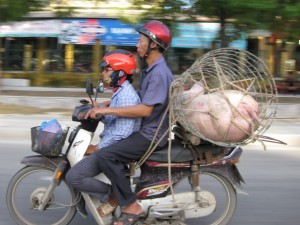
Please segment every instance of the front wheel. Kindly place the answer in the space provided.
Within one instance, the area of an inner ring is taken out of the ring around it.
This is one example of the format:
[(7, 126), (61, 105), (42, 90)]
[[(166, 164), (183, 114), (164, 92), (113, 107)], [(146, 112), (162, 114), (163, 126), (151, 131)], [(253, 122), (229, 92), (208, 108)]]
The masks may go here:
[[(232, 184), (223, 176), (217, 173), (207, 171), (201, 172), (200, 177), (200, 185), (201, 189), (209, 192), (214, 196), (213, 204), (215, 204), (215, 208), (212, 213), (206, 216), (190, 219), (185, 219), (185, 224), (192, 225), (199, 225), (197, 224), (206, 225), (224, 225), (228, 224), (234, 213), (236, 208), (237, 202), (237, 197), (236, 192)], [(175, 189), (178, 190), (185, 190), (189, 187), (187, 179), (185, 179), (178, 184)]]
[(11, 215), (18, 224), (21, 225), (64, 225), (68, 224), (73, 218), (76, 212), (76, 208), (74, 205), (75, 195), (73, 190), (63, 179), (59, 186), (55, 187), (48, 203), (42, 211), (38, 210), (39, 202), (43, 197), (49, 185), (55, 170), (32, 166), (28, 166), (17, 172), (9, 183), (6, 196), (7, 207)]

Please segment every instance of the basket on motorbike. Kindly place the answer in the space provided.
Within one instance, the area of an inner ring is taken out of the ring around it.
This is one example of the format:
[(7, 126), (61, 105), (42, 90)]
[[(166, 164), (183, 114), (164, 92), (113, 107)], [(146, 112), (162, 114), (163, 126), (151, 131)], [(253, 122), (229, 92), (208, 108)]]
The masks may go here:
[(69, 128), (65, 129), (61, 132), (56, 133), (40, 130), (41, 126), (31, 127), (31, 131), (32, 151), (33, 151), (42, 155), (51, 157), (58, 156), (61, 154)]

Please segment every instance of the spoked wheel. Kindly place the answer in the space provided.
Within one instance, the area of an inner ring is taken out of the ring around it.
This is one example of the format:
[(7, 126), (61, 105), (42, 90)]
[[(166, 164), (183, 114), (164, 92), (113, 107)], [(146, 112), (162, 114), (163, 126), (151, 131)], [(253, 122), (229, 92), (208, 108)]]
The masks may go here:
[[(197, 224), (206, 225), (224, 225), (228, 224), (234, 213), (236, 208), (237, 200), (236, 192), (234, 188), (230, 182), (224, 177), (216, 173), (208, 172), (202, 172), (200, 176), (201, 190), (209, 192), (209, 194), (204, 195), (202, 201), (202, 208), (199, 209), (199, 215), (201, 215), (201, 210), (208, 210), (210, 206), (215, 208), (210, 214), (200, 217), (191, 219), (187, 218), (184, 222), (184, 224), (193, 225), (199, 225)], [(175, 191), (176, 193), (180, 192), (185, 191), (190, 187), (186, 178), (176, 186)]]
[(49, 201), (46, 205), (44, 210), (38, 210), (41, 200), (45, 194), (54, 173), (54, 170), (46, 168), (28, 166), (30, 167), (25, 167), (15, 174), (8, 186), (6, 197), (8, 210), (17, 223), (21, 225), (66, 225), (72, 220), (76, 212), (76, 207), (74, 206), (75, 196), (74, 192), (66, 182), (62, 181), (59, 186), (55, 187)]

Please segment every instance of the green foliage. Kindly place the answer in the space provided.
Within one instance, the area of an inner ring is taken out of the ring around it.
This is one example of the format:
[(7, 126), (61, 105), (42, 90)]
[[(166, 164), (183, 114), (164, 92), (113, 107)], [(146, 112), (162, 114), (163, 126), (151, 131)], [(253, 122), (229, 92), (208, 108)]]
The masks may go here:
[(79, 7), (70, 7), (68, 6), (62, 7), (59, 6), (54, 8), (56, 16), (56, 17), (61, 18), (65, 18), (70, 16), (76, 12), (76, 9)]
[(194, 6), (196, 9), (196, 13), (212, 17), (217, 17), (223, 28), (225, 23), (231, 23), (237, 30), (248, 32), (257, 29), (264, 29), (269, 30), (274, 33), (280, 34), (291, 40), (300, 36), (300, 30), (295, 28), (300, 26), (300, 4), (298, 0), (249, 0), (245, 1), (237, 0), (216, 0), (212, 1), (208, 0), (196, 0)]
[(11, 21), (16, 21), (20, 20), (27, 14), (31, 11), (39, 10), (43, 7), (44, 1), (42, 0), (0, 0), (0, 22)]
[(182, 16), (186, 17), (186, 16), (190, 17), (188, 13), (187, 12), (186, 7), (188, 7), (188, 3), (187, 1), (177, 0), (152, 0), (151, 2), (140, 0), (129, 0), (134, 6), (133, 8), (142, 12), (135, 20), (137, 22), (143, 22), (149, 20), (154, 20), (152, 19), (158, 20), (164, 23), (171, 29), (173, 37), (177, 35), (176, 24), (176, 20), (180, 19)]
[(247, 33), (257, 29), (265, 29), (275, 33), (280, 34), (290, 40), (294, 40), (300, 37), (300, 14), (300, 4), (299, 0), (249, 0), (245, 1), (239, 0), (155, 0), (148, 3), (141, 0), (131, 0), (137, 9), (141, 9), (145, 11), (139, 20), (151, 19), (168, 20), (171, 26), (174, 25), (174, 21), (184, 19), (188, 21), (196, 21), (197, 16), (207, 16), (214, 22), (219, 22), (221, 25), (220, 35), (218, 39), (223, 47), (227, 46), (230, 41), (240, 37), (241, 32), (245, 32)]

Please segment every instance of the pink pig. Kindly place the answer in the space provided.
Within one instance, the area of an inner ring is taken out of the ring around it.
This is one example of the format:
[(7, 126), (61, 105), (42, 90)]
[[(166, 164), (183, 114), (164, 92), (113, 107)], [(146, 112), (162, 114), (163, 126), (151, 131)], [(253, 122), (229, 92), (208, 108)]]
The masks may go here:
[(193, 130), (200, 133), (209, 140), (228, 143), (239, 142), (246, 139), (258, 128), (259, 122), (258, 116), (259, 114), (259, 106), (255, 99), (250, 95), (237, 90), (227, 90), (204, 94), (204, 90), (201, 84), (196, 84), (188, 91), (184, 92), (184, 97), (187, 101), (186, 104), (185, 115), (188, 119), (189, 123)]

